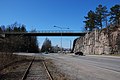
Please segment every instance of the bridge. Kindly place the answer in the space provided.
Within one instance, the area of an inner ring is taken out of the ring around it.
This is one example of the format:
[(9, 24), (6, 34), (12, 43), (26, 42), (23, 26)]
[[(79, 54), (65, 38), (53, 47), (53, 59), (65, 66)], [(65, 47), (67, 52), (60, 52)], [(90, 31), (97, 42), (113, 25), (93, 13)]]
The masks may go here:
[(68, 30), (70, 31), (61, 30), (63, 31), (55, 30), (43, 30), (41, 31), (27, 32), (0, 32), (0, 36), (13, 35), (18, 35), (31, 36), (83, 36), (89, 31), (74, 31)]

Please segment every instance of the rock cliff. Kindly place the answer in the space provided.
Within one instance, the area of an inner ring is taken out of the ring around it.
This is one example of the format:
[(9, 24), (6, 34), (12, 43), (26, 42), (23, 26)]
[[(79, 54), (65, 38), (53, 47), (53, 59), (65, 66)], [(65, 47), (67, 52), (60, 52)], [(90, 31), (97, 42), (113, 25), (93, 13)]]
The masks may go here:
[(120, 54), (120, 26), (113, 26), (115, 27), (105, 28), (101, 30), (95, 30), (91, 32), (86, 34), (86, 35), (81, 37), (77, 39), (75, 43), (74, 50), (72, 51), (77, 52), (79, 51), (84, 53), (85, 54)]

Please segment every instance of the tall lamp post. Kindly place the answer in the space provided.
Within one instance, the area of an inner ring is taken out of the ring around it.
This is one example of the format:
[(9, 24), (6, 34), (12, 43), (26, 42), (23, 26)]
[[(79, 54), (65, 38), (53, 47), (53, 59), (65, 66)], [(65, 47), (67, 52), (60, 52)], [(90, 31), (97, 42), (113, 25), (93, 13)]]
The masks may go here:
[(61, 53), (63, 53), (62, 48), (62, 30), (65, 29), (70, 29), (68, 28), (61, 27), (57, 26), (53, 26), (60, 29), (61, 29)]

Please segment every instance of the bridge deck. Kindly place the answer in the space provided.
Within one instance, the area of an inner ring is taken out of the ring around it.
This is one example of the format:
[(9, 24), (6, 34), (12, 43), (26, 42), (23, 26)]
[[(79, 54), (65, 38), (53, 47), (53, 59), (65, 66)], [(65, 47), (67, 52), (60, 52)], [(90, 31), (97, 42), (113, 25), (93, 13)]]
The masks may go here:
[(18, 35), (31, 36), (83, 36), (88, 32), (78, 32), (64, 31), (42, 31), (40, 32), (0, 32), (1, 35)]

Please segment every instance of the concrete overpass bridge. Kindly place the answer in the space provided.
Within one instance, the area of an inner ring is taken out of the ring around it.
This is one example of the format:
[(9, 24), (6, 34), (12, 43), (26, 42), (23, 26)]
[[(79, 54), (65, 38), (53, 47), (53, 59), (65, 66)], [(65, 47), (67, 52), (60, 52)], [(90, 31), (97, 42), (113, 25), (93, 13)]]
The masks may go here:
[(6, 37), (4, 36), (9, 35), (18, 35), (31, 36), (83, 36), (89, 31), (78, 31), (66, 30), (68, 31), (64, 30), (60, 31), (61, 30), (42, 30), (42, 31), (28, 32), (0, 32), (0, 36)]

